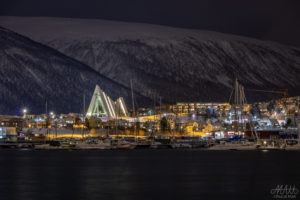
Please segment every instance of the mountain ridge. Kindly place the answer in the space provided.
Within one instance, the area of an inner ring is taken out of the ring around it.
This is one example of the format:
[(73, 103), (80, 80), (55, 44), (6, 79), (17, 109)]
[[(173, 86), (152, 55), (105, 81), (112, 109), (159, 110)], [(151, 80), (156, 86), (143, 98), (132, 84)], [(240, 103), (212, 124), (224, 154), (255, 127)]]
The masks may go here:
[[(127, 38), (130, 35), (135, 37), (136, 35), (135, 30), (138, 35), (145, 37), (152, 37), (153, 35), (152, 31), (160, 37), (168, 38), (171, 35), (179, 36), (184, 34), (199, 35), (199, 34), (206, 39), (217, 37), (225, 39), (242, 40), (242, 41), (249, 40), (253, 42), (269, 44), (284, 47), (290, 47), (300, 49), (300, 47), (287, 45), (272, 41), (260, 40), (260, 39), (237, 35), (207, 30), (181, 28), (169, 26), (143, 23), (108, 20), (85, 18), (87, 19), (76, 18), (42, 17), (41, 17), (0, 16), (0, 25), (12, 30), (39, 42), (43, 41), (43, 38), (47, 38), (47, 41), (59, 38), (61, 38), (61, 34), (66, 35), (65, 39), (75, 39), (83, 37), (83, 33), (86, 39), (122, 39), (122, 35)], [(119, 29), (124, 29), (125, 31), (120, 35)], [(79, 27), (74, 32), (74, 26)], [(88, 28), (88, 32), (84, 31)], [(33, 24), (36, 26), (29, 26)], [(142, 26), (139, 28), (136, 26)]]
[[(5, 23), (17, 29), (28, 36), (65, 54), (91, 67), (105, 76), (126, 87), (130, 87), (130, 79), (134, 80), (135, 90), (144, 96), (154, 99), (161, 96), (164, 103), (174, 103), (180, 101), (228, 101), (235, 78), (238, 78), (245, 88), (258, 89), (280, 89), (285, 88), (289, 89), (291, 95), (299, 95), (300, 79), (300, 48), (282, 45), (277, 43), (213, 32), (201, 31), (166, 27), (154, 25), (82, 19), (40, 18), (12, 18)], [(274, 98), (274, 95), (253, 93), (247, 92), (246, 96), (250, 102)], [(0, 16), (0, 26), (3, 22), (4, 18)], [(22, 26), (27, 27), (25, 32)]]
[[(84, 91), (87, 97), (86, 101), (89, 102), (91, 96), (95, 86), (99, 84), (102, 89), (110, 96), (114, 99), (120, 96), (124, 96), (128, 101), (130, 97), (130, 89), (125, 87), (102, 75), (98, 72), (88, 66), (77, 61), (72, 58), (68, 57), (53, 49), (7, 29), (0, 27), (0, 76), (1, 74), (0, 86), (1, 90), (0, 95), (1, 104), (0, 105), (0, 110), (2, 114), (20, 114), (21, 110), (25, 107), (32, 113), (43, 113), (46, 99), (47, 99), (49, 108), (56, 112), (62, 113), (71, 112), (80, 112), (82, 107), (82, 95)], [(137, 98), (145, 98), (136, 93)]]

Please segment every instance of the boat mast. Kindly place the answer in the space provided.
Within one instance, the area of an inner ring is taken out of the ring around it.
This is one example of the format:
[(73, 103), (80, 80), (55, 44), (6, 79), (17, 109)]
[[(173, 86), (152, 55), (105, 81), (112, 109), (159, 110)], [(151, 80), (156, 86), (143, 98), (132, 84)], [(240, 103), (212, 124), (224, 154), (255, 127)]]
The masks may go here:
[(85, 90), (83, 93), (83, 117), (85, 117), (86, 110), (85, 105)]
[(45, 104), (45, 108), (46, 122), (46, 133), (45, 142), (46, 140), (47, 135), (48, 137), (48, 122), (49, 124), (48, 113), (47, 115), (48, 111), (48, 109), (47, 98)]
[[(234, 98), (233, 106), (234, 108), (235, 116), (236, 126), (238, 127), (235, 127), (236, 131), (240, 130), (239, 129), (239, 125), (240, 119), (242, 119), (244, 105), (246, 102), (245, 94), (244, 92), (244, 88), (238, 81), (236, 77), (235, 82), (234, 93), (235, 91)], [(237, 109), (239, 109), (241, 113), (242, 114), (237, 115)]]
[(160, 97), (160, 115), (161, 113), (162, 100), (161, 95)]
[(156, 123), (156, 106), (155, 108), (156, 104), (156, 90), (154, 90), (153, 99), (153, 109), (154, 119), (154, 123)]
[(133, 116), (132, 114), (133, 118), (135, 116), (135, 112), (134, 99), (133, 88), (132, 79), (130, 80), (131, 88), (131, 94), (132, 102)]
[[(85, 122), (86, 109), (85, 106), (85, 91), (83, 91), (83, 108), (82, 112), (83, 112), (82, 120)], [(82, 129), (81, 127), (82, 130), (82, 134), (84, 138), (85, 132), (83, 125), (82, 124)]]
[(46, 110), (48, 110), (47, 108), (48, 106), (47, 105), (47, 101), (46, 99), (45, 106), (45, 115), (47, 116), (48, 111)]
[(117, 107), (117, 103), (115, 103), (114, 108), (116, 112), (115, 115), (116, 113), (115, 118), (116, 116), (115, 121), (115, 133), (118, 137), (118, 128), (117, 130), (118, 122), (118, 113), (116, 109)]
[(163, 119), (162, 118), (161, 111), (161, 102), (162, 104), (161, 99), (161, 95), (159, 98), (160, 107), (159, 110), (160, 108), (159, 120)]
[(136, 126), (135, 115), (135, 111), (134, 98), (133, 87), (132, 78), (130, 81), (131, 86), (131, 90), (132, 104), (133, 114), (132, 115), (134, 118), (134, 130), (135, 136), (136, 134), (135, 140), (137, 140), (137, 135)]

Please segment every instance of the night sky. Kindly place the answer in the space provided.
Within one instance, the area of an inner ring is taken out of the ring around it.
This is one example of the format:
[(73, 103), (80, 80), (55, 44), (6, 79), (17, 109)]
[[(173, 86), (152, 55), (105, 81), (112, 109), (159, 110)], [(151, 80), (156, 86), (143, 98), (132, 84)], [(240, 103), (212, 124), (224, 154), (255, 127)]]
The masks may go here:
[(187, 28), (210, 30), (227, 33), (252, 37), (260, 39), (276, 41), (282, 43), (296, 46), (300, 46), (300, 0), (53, 0), (49, 1), (39, 0), (0, 0), (0, 15), (21, 16), (42, 16), (57, 17), (92, 18), (156, 24)]

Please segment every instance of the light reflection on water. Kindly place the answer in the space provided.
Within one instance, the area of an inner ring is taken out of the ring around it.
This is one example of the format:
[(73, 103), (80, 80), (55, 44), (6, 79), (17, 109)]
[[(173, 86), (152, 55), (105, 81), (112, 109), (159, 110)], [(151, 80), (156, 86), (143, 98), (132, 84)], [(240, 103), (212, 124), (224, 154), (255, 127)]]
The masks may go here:
[[(293, 184), (299, 183), (299, 163), (294, 160), (300, 156), (300, 152), (292, 152), (270, 151), (266, 154), (261, 151), (210, 151), (146, 150), (118, 151), (36, 151), (0, 150), (0, 199), (52, 199), (154, 199), (200, 199), (200, 197), (219, 198), (255, 198), (270, 197), (270, 190), (274, 185), (286, 183)], [(279, 163), (294, 163), (289, 165)]]

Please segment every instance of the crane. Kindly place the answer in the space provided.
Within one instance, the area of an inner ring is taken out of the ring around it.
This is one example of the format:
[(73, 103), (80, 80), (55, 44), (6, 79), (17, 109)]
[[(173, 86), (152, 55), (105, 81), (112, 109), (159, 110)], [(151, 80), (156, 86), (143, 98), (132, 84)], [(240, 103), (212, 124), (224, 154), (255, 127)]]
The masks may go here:
[(283, 96), (283, 98), (281, 100), (282, 103), (285, 103), (288, 97), (288, 89), (274, 90), (268, 90), (252, 89), (248, 89), (248, 91), (260, 92), (269, 93), (282, 94)]

